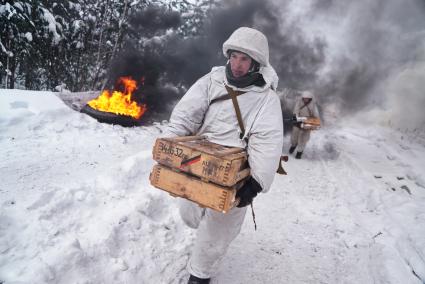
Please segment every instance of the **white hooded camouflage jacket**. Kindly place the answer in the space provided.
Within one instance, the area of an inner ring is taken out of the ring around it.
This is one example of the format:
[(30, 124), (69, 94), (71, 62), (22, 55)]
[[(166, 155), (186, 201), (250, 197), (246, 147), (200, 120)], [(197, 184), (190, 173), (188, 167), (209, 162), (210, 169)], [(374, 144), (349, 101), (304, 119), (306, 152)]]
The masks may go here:
[[(227, 82), (224, 66), (212, 68), (211, 72), (199, 79), (187, 92), (175, 107), (172, 113), (168, 126), (165, 131), (164, 136), (175, 136), (202, 135), (207, 137), (209, 141), (227, 146), (246, 148), (252, 177), (261, 185), (263, 192), (268, 191), (275, 175), (282, 151), (283, 137), (283, 125), (280, 101), (274, 90), (277, 86), (278, 78), (273, 68), (269, 65), (260, 67), (260, 71), (266, 83), (263, 87), (251, 85), (245, 88), (237, 88)], [(214, 99), (227, 95), (225, 84), (237, 91), (247, 92), (237, 97), (245, 129), (245, 136), (240, 140), (240, 130), (233, 104), (231, 99), (214, 101)], [(244, 139), (248, 137), (248, 144)], [(255, 48), (255, 43), (250, 48)]]

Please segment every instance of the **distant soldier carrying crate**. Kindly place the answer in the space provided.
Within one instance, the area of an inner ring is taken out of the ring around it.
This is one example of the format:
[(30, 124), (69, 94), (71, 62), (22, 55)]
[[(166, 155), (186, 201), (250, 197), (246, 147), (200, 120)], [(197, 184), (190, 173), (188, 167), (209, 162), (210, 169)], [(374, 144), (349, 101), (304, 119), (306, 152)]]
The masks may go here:
[[(221, 145), (246, 149), (251, 175), (237, 192), (236, 197), (240, 199), (239, 205), (224, 214), (208, 208), (201, 208), (197, 204), (185, 199), (179, 199), (181, 216), (187, 225), (198, 230), (192, 253), (187, 266), (190, 276), (188, 283), (209, 283), (211, 277), (215, 275), (229, 245), (239, 233), (245, 216), (247, 206), (259, 192), (267, 192), (271, 186), (280, 158), (283, 142), (283, 128), (282, 113), (279, 99), (275, 92), (278, 81), (276, 73), (270, 64), (268, 42), (264, 34), (252, 28), (240, 27), (223, 43), (223, 52), (228, 61), (225, 66), (213, 67), (211, 72), (199, 79), (187, 92), (174, 109), (163, 137), (190, 136), (188, 135), (205, 136), (210, 141)], [(238, 106), (236, 110), (234, 99)]]
[(316, 103), (314, 99), (314, 95), (309, 91), (304, 91), (301, 95), (297, 100), (293, 112), (293, 118), (294, 126), (292, 130), (291, 139), (291, 146), (288, 153), (292, 154), (297, 148), (296, 159), (301, 159), (303, 152), (310, 137), (311, 130), (315, 130), (320, 127), (320, 123), (319, 114)]

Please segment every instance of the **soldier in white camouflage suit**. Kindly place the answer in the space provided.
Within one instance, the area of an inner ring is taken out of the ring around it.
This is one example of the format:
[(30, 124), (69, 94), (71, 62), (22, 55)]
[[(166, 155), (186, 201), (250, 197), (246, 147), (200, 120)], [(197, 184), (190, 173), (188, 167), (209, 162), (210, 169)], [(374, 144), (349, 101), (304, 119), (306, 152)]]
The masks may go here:
[[(309, 91), (304, 91), (301, 95), (297, 100), (293, 111), (294, 119), (295, 121), (297, 117), (310, 117), (319, 118), (319, 114), (317, 106), (314, 99), (314, 95)], [(302, 123), (296, 123), (293, 128), (291, 136), (291, 146), (288, 153), (292, 154), (297, 148), (296, 159), (301, 159), (303, 152), (310, 137), (311, 130), (301, 128)]]
[[(197, 229), (197, 235), (187, 267), (190, 274), (189, 283), (209, 283), (211, 278), (216, 274), (218, 267), (230, 244), (239, 233), (245, 216), (247, 206), (259, 192), (268, 192), (277, 168), (281, 153), (283, 141), (283, 127), (281, 107), (279, 99), (275, 92), (277, 86), (278, 78), (273, 68), (269, 63), (269, 51), (267, 38), (260, 32), (254, 29), (243, 27), (236, 30), (223, 45), (223, 52), (228, 60), (226, 66), (213, 67), (211, 72), (199, 79), (187, 92), (174, 109), (164, 136), (175, 136), (202, 135), (207, 137), (209, 141), (227, 146), (246, 148), (248, 156), (248, 160), (251, 170), (251, 176), (237, 193), (240, 202), (238, 206), (225, 214), (209, 209), (202, 208), (190, 201), (183, 199), (179, 199), (181, 216), (187, 225)], [(246, 92), (237, 97), (245, 130), (241, 132), (231, 99), (220, 99), (227, 95), (226, 85), (236, 91)]]

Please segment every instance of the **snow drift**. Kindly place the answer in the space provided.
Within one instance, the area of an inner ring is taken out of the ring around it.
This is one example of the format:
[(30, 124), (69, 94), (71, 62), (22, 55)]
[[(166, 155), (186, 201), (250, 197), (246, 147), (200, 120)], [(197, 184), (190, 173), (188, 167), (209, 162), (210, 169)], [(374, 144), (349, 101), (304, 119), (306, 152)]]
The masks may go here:
[[(174, 198), (149, 185), (148, 178), (152, 165), (151, 148), (163, 125), (156, 123), (150, 126), (131, 128), (103, 124), (68, 107), (54, 93), (16, 90), (0, 90), (0, 97), (0, 201), (0, 283), (185, 283), (187, 279), (185, 266), (195, 232), (185, 227), (179, 217)], [(421, 283), (425, 281), (425, 228), (425, 181), (423, 174), (425, 157), (424, 142), (418, 132), (396, 130), (374, 124), (366, 126), (357, 121), (345, 121), (338, 125), (329, 125), (314, 134), (302, 160), (290, 159), (286, 166), (288, 176), (277, 176), (270, 192), (259, 196), (255, 203), (258, 231), (254, 231), (251, 218), (248, 214), (241, 234), (231, 246), (219, 273), (212, 283), (263, 283), (267, 281), (285, 283)]]

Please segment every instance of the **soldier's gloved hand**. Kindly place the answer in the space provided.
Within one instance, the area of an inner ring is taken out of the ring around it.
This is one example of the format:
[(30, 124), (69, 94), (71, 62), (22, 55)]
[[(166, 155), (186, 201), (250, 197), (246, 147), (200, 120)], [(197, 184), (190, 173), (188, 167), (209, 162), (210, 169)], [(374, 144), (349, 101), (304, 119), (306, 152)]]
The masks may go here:
[(244, 185), (238, 190), (235, 197), (240, 199), (239, 203), (237, 207), (241, 208), (246, 206), (252, 203), (252, 200), (256, 197), (258, 193), (262, 191), (262, 189), (259, 183), (251, 176), (246, 181)]

